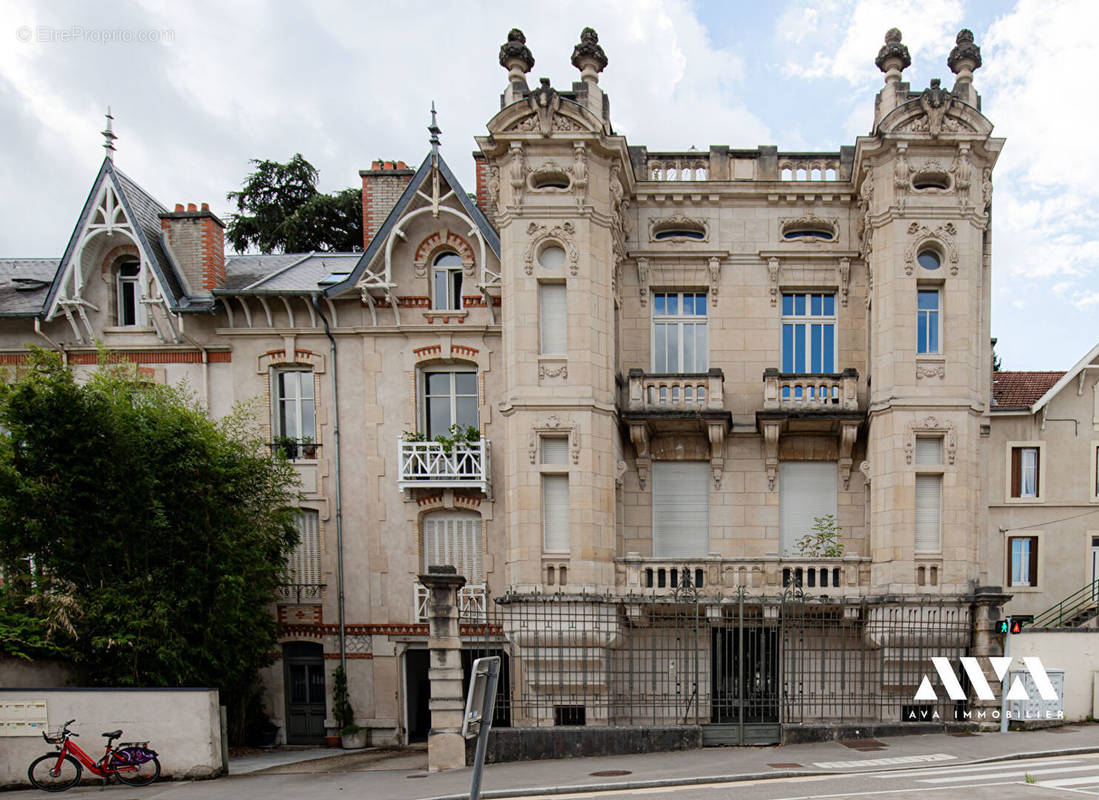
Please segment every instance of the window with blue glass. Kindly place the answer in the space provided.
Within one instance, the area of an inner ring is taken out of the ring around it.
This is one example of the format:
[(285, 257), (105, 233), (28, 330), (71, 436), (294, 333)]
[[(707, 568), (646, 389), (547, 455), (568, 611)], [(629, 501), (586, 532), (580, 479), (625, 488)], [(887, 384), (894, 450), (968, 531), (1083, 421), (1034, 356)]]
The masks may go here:
[(652, 343), (653, 351), (652, 368), (654, 373), (705, 373), (708, 369), (708, 345), (707, 298), (705, 293), (685, 292), (658, 292), (653, 295)]
[(940, 293), (938, 289), (919, 289), (917, 303), (917, 336), (918, 354), (936, 354), (940, 352)]
[(785, 373), (836, 373), (835, 300), (834, 294), (818, 293), (784, 293), (782, 297), (782, 362), (781, 371)]

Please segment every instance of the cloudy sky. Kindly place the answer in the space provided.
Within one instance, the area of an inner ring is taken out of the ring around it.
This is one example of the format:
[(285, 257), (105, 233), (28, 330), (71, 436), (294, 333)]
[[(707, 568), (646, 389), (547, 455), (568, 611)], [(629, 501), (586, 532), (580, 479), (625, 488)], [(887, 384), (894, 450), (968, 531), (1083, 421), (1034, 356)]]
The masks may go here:
[(997, 135), (1008, 139), (995, 176), (993, 335), (1007, 369), (1068, 369), (1099, 340), (1099, 150), (1094, 145), (1099, 115), (1088, 75), (1099, 66), (1099, 4), (1089, 0), (995, 2), (991, 0), (820, 0), (809, 2), (726, 0), (558, 0), (520, 4), (487, 0), (315, 1), (310, 3), (194, 0), (115, 2), (0, 0), (0, 117), (5, 125), (0, 161), (0, 256), (58, 256), (63, 250), (100, 162), (104, 108), (111, 105), (119, 138), (117, 163), (166, 204), (203, 201), (227, 215), (226, 192), (239, 186), (253, 157), (285, 160), (299, 151), (319, 168), (325, 191), (358, 184), (357, 170), (380, 158), (419, 163), (427, 148), (428, 108), (436, 101), (447, 160), (471, 189), (473, 138), (497, 109), (505, 78), (496, 54), (510, 27), (522, 27), (537, 61), (531, 77), (548, 76), (557, 87), (578, 79), (568, 60), (582, 26), (595, 26), (611, 62), (600, 82), (611, 98), (613, 124), (631, 143), (675, 150), (721, 144), (744, 149), (771, 143), (784, 150), (834, 150), (868, 131), (881, 74), (872, 63), (887, 27), (899, 26), (914, 60), (904, 77), (918, 89), (937, 76), (952, 84), (945, 60), (959, 27), (971, 27), (985, 59), (974, 80)]

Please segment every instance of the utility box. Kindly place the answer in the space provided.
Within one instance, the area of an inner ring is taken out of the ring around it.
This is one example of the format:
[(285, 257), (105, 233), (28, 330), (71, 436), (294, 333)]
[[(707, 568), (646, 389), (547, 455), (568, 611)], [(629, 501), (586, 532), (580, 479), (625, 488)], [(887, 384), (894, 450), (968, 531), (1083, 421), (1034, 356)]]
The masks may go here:
[(21, 737), (28, 736), (37, 737), (48, 728), (46, 701), (39, 699), (24, 700), (18, 699), (0, 701), (0, 736), (11, 737)]
[(1013, 685), (1017, 678), (1029, 695), (1027, 700), (1009, 700), (1007, 708), (1011, 722), (1024, 721), (1057, 720), (1064, 718), (1064, 669), (1045, 669), (1057, 696), (1056, 700), (1043, 700), (1040, 696), (1032, 675), (1028, 670), (1010, 671), (1008, 689)]

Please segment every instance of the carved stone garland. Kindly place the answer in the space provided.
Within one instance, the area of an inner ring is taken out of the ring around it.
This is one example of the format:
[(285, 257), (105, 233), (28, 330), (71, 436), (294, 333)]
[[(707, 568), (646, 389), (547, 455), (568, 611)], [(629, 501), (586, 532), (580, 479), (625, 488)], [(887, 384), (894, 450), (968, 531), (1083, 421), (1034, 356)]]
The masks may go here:
[(912, 465), (914, 458), (915, 440), (918, 434), (941, 435), (943, 439), (944, 464), (954, 465), (956, 459), (957, 439), (955, 427), (950, 421), (941, 421), (933, 416), (927, 416), (921, 420), (909, 423), (907, 430), (904, 446), (906, 464)]
[(566, 221), (560, 225), (551, 226), (540, 226), (533, 222), (528, 225), (527, 232), (530, 237), (524, 257), (526, 275), (532, 275), (537, 252), (542, 243), (548, 241), (560, 244), (566, 253), (570, 274), (575, 277), (578, 273), (579, 251), (575, 244), (573, 237), (575, 230), (571, 222)]
[(946, 252), (951, 276), (957, 276), (959, 268), (959, 255), (953, 239), (957, 232), (953, 222), (948, 222), (938, 226), (933, 230), (926, 226), (913, 221), (907, 231), (912, 240), (906, 250), (905, 255), (905, 276), (911, 276), (914, 271), (916, 261), (917, 249), (931, 240), (938, 241)]
[(563, 420), (557, 415), (550, 415), (532, 427), (528, 447), (528, 454), (531, 465), (537, 464), (538, 458), (538, 449), (541, 436), (546, 434), (555, 435), (564, 434), (568, 436), (571, 460), (574, 465), (579, 463), (580, 451), (580, 436), (579, 431), (574, 421), (570, 419)]

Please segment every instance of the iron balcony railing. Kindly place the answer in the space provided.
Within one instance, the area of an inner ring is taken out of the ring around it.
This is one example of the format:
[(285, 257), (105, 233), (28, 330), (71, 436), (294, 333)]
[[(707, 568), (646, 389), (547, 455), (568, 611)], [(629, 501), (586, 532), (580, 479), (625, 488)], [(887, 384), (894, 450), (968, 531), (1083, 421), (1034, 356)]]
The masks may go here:
[(407, 441), (401, 436), (398, 440), (398, 454), (399, 464), (398, 485), (400, 489), (444, 487), (465, 487), (478, 488), (487, 495), (490, 490), (490, 444), (488, 440), (447, 445), (432, 441)]
[(1044, 628), (1077, 627), (1089, 621), (1099, 614), (1099, 579), (1085, 585), (1075, 592), (1033, 618), (1025, 627), (1029, 628)]
[(267, 444), (273, 456), (281, 455), (291, 461), (314, 461), (318, 459), (321, 447), (320, 443), (299, 441), (291, 438), (281, 438)]
[(278, 585), (276, 592), (278, 599), (285, 602), (291, 602), (296, 604), (321, 602), (324, 584), (286, 583)]

